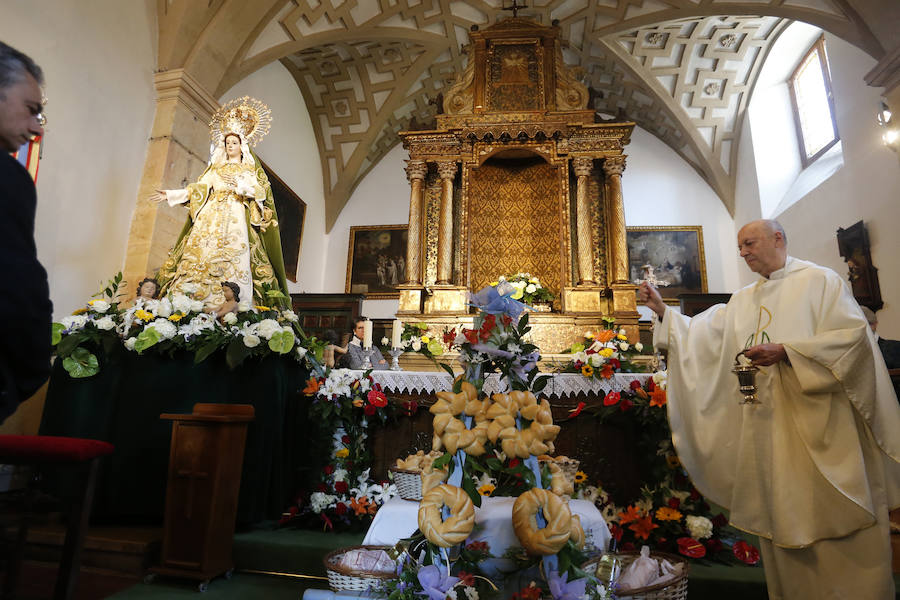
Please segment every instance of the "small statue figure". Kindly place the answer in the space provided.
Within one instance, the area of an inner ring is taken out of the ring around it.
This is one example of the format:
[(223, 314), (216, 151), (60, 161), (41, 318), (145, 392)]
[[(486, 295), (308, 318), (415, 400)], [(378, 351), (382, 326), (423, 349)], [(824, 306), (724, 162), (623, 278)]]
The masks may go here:
[(156, 279), (147, 277), (142, 280), (139, 283), (136, 290), (136, 299), (149, 300), (158, 298), (160, 286)]
[(224, 297), (224, 301), (217, 306), (209, 309), (207, 311), (221, 321), (226, 314), (233, 313), (237, 313), (240, 300), (240, 288), (238, 284), (230, 281), (221, 282), (222, 293)]

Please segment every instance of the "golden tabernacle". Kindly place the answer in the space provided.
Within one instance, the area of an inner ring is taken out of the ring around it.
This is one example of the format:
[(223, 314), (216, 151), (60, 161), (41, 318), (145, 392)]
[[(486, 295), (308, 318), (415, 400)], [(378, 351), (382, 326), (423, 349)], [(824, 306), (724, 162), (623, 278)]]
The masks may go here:
[(525, 18), (513, 17), (481, 30), (471, 30), (467, 66), (445, 93), (436, 129), (400, 133), (409, 158), (406, 170), (411, 187), (405, 284), (400, 286), (399, 316), (408, 321), (425, 321), (434, 334), (449, 326), (471, 324), (466, 292), (479, 290), (504, 274), (526, 272), (535, 275), (556, 297), (552, 312), (532, 313), (533, 339), (544, 352), (559, 352), (587, 330), (601, 328), (603, 316), (612, 316), (633, 340), (638, 338), (634, 285), (629, 282), (621, 178), (625, 165), (624, 146), (629, 142), (634, 123), (618, 121), (601, 122), (588, 106), (589, 91), (563, 63), (558, 27), (543, 26)]

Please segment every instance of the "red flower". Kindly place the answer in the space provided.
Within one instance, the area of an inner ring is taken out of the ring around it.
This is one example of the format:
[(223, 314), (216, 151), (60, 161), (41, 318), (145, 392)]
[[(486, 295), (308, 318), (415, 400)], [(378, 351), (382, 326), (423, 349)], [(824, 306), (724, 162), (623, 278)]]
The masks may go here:
[(605, 397), (603, 401), (603, 406), (613, 406), (619, 403), (621, 396), (619, 392), (609, 392)]
[(728, 522), (728, 520), (723, 513), (720, 512), (711, 519), (713, 526), (720, 528), (726, 526)]
[(651, 376), (647, 381), (647, 386), (646, 388), (648, 392), (653, 392), (656, 388), (656, 386), (654, 381)]
[(288, 511), (290, 515), (296, 515), (299, 510), (300, 509), (296, 506), (291, 506)]
[(501, 317), (501, 321), (504, 327), (505, 327), (509, 326), (512, 322), (512, 318), (509, 316), (505, 314), (504, 313)]
[(463, 333), (467, 341), (471, 344), (477, 344), (479, 340), (478, 337), (478, 331), (471, 329), (463, 329)]
[(759, 559), (759, 551), (753, 546), (742, 539), (734, 544), (732, 549), (734, 556), (743, 562), (749, 565), (754, 565), (758, 563)]
[(573, 365), (576, 370), (580, 371), (584, 364), (583, 362), (577, 360), (575, 361), (574, 361)]
[(513, 468), (519, 465), (520, 461), (518, 458), (513, 458), (509, 460), (509, 468)]
[(317, 487), (317, 491), (324, 493), (328, 491), (328, 488), (325, 483), (319, 483)]
[(603, 366), (600, 374), (602, 378), (607, 379), (613, 378), (614, 371), (611, 365), (608, 363)]
[(723, 543), (717, 538), (711, 538), (707, 540), (706, 539), (705, 544), (708, 552), (712, 554), (719, 552), (723, 549)]
[(633, 403), (629, 400), (626, 398), (627, 399), (623, 399), (619, 405), (619, 407), (622, 412), (626, 412), (628, 410), (633, 407)]
[(629, 386), (632, 391), (634, 391), (641, 388), (641, 382), (638, 380), (634, 380), (630, 382)]
[(407, 400), (402, 403), (402, 407), (406, 415), (410, 417), (414, 416), (418, 409), (418, 403), (414, 400)]
[(323, 472), (327, 475), (329, 475), (333, 474), (334, 470), (334, 466), (329, 464), (324, 467), (323, 468)]
[(346, 493), (350, 489), (346, 481), (337, 481), (334, 485), (335, 491), (340, 494)]
[(387, 398), (383, 392), (376, 390), (372, 390), (367, 393), (367, 398), (370, 404), (376, 407), (383, 407), (387, 405)]
[(377, 407), (371, 404), (367, 404), (364, 408), (364, 414), (367, 416), (373, 416), (377, 411)]
[(706, 549), (703, 544), (695, 539), (688, 537), (682, 537), (677, 539), (678, 549), (679, 547), (679, 553), (692, 558), (700, 558), (706, 555)]
[(475, 583), (473, 574), (466, 572), (461, 570), (457, 575), (461, 583), (466, 586), (474, 587)]
[(652, 517), (649, 515), (639, 518), (630, 524), (629, 523), (629, 528), (634, 532), (636, 537), (647, 540), (653, 529), (655, 529), (660, 526), (652, 522)]
[(568, 418), (571, 419), (577, 417), (582, 411), (585, 407), (587, 403), (583, 402), (579, 402), (576, 408), (569, 410), (570, 414)]
[(632, 552), (635, 551), (635, 544), (632, 542), (626, 542), (626, 543), (622, 545), (622, 551), (628, 552)]
[(481, 541), (471, 542), (465, 547), (469, 550), (476, 552), (485, 552), (485, 553), (489, 552), (489, 546), (487, 542)]
[(612, 368), (616, 370), (620, 369), (621, 367), (621, 363), (618, 359), (614, 358), (610, 358), (609, 363)]
[(455, 328), (450, 330), (443, 333), (443, 341), (445, 345), (451, 345), (456, 337), (456, 332)]
[(696, 501), (700, 499), (702, 497), (697, 489), (692, 487), (690, 494), (690, 498), (692, 501)]
[(611, 523), (610, 526), (611, 536), (615, 539), (617, 543), (621, 541), (624, 531), (619, 525), (615, 523)]
[(335, 511), (338, 516), (346, 514), (347, 510), (347, 506), (343, 503), (342, 502), (338, 502), (335, 507)]
[(668, 500), (668, 506), (673, 509), (679, 509), (680, 505), (680, 499), (677, 497), (673, 497)]
[(350, 437), (347, 435), (343, 435), (341, 439), (342, 443), (345, 445), (349, 445), (351, 441)]

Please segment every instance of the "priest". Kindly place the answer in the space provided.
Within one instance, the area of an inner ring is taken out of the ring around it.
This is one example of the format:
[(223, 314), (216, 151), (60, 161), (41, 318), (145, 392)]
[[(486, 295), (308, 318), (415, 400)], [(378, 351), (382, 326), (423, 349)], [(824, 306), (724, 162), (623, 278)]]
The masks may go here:
[[(787, 236), (777, 221), (761, 220), (749, 223), (738, 232), (738, 248), (748, 267), (760, 276), (756, 282), (736, 292), (730, 300), (690, 319), (666, 307), (657, 290), (645, 282), (639, 290), (639, 299), (655, 312), (654, 345), (668, 351), (668, 413), (676, 451), (698, 490), (711, 500), (729, 509), (732, 526), (759, 536), (770, 600), (825, 599), (883, 600), (894, 597), (888, 510), (900, 504), (900, 410), (890, 380), (867, 322), (844, 281), (831, 270), (787, 255)], [(739, 352), (761, 369), (757, 376), (759, 404), (741, 404), (737, 380), (731, 369)]]

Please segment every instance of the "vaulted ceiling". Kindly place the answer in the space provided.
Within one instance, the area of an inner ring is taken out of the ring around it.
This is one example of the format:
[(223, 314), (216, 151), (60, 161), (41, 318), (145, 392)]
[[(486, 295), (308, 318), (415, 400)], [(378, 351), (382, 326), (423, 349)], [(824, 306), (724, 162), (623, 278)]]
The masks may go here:
[[(439, 108), (441, 91), (464, 71), (469, 28), (486, 26), (509, 16), (509, 0), (210, 0), (159, 0), (160, 68), (186, 68), (218, 98), (243, 77), (279, 59), (293, 77), (309, 111), (320, 152), (326, 203), (326, 229), (330, 229), (361, 178), (399, 141), (398, 131), (430, 127)], [(813, 24), (863, 49), (878, 60), (900, 42), (891, 24), (900, 25), (900, 1), (882, 0), (529, 0), (519, 15), (560, 28), (565, 60), (592, 90), (592, 107), (599, 112), (627, 118), (661, 139), (697, 170), (716, 192), (728, 210), (733, 212), (737, 140), (754, 83), (772, 43), (793, 19)]]

